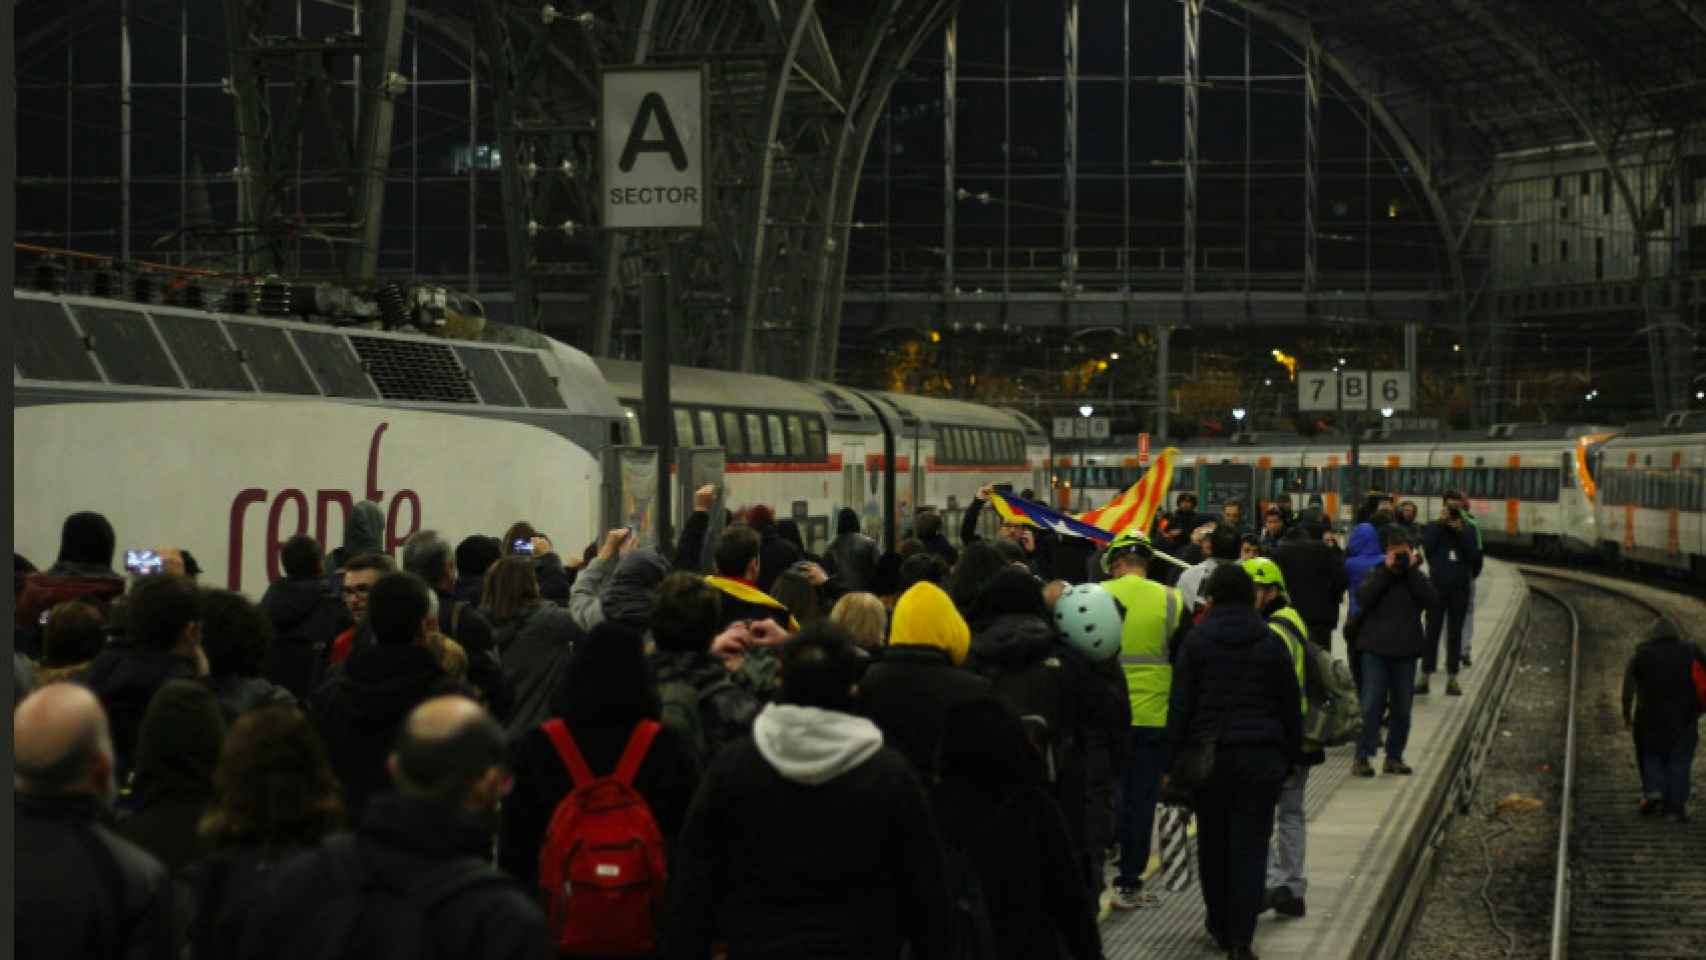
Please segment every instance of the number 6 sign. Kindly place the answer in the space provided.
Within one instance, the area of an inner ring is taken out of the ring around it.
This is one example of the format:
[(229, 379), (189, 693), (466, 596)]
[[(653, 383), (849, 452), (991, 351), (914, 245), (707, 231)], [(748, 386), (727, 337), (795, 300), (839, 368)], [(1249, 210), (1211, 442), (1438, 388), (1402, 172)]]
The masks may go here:
[(1391, 409), (1395, 411), (1409, 411), (1412, 405), (1410, 372), (1403, 370), (1373, 371), (1370, 396), (1374, 407)]

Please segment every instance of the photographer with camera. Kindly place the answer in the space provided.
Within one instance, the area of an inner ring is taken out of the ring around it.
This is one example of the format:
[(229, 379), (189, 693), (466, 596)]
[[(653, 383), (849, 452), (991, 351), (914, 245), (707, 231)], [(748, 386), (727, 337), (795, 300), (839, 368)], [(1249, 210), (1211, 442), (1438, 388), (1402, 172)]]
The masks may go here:
[(1448, 498), (1438, 519), (1423, 527), (1422, 538), (1427, 561), (1440, 602), (1427, 613), (1427, 643), (1415, 692), (1421, 696), (1429, 693), (1431, 675), (1436, 671), (1442, 625), (1446, 630), (1447, 695), (1462, 694), (1457, 678), (1462, 657), (1464, 629), (1475, 577), (1481, 566), (1481, 554), (1475, 531), (1471, 529), (1461, 508)]
[(1375, 772), (1370, 761), (1378, 750), (1382, 715), (1391, 702), (1384, 773), (1406, 775), (1414, 772), (1402, 759), (1409, 735), (1412, 699), (1418, 659), (1428, 650), (1421, 622), (1422, 614), (1438, 605), (1439, 596), (1428, 576), (1416, 567), (1408, 534), (1394, 523), (1380, 528), (1380, 545), (1384, 552), (1384, 562), (1370, 571), (1356, 591), (1358, 604), (1364, 615), (1357, 640), (1363, 665), (1360, 694), (1364, 725), (1353, 769), (1354, 776), (1373, 777)]

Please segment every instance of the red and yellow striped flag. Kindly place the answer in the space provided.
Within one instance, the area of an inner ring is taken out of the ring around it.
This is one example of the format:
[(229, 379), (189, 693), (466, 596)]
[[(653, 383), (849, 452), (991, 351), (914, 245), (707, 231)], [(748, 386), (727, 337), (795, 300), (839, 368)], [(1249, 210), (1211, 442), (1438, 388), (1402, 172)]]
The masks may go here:
[(1077, 520), (1104, 530), (1116, 535), (1134, 529), (1144, 533), (1148, 532), (1156, 512), (1160, 508), (1171, 485), (1175, 459), (1179, 453), (1176, 448), (1169, 447), (1162, 451), (1154, 463), (1134, 485), (1103, 507), (1075, 516)]

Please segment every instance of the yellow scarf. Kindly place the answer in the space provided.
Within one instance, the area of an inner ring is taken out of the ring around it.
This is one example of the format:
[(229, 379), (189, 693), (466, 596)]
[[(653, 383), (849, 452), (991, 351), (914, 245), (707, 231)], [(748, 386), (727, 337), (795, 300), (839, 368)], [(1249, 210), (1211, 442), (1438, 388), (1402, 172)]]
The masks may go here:
[(739, 580), (713, 575), (705, 577), (705, 582), (729, 596), (745, 602), (778, 610), (787, 615), (787, 626), (790, 631), (797, 632), (800, 628), (798, 623), (784, 605), (757, 588)]

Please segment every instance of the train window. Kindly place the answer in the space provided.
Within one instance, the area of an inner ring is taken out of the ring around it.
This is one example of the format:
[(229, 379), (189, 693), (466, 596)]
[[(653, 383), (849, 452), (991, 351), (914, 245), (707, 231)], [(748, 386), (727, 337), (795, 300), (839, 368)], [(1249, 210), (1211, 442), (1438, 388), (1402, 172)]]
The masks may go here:
[(951, 428), (944, 428), (939, 435), (938, 461), (947, 463), (958, 462), (959, 439), (955, 430)]
[(1575, 466), (1573, 453), (1566, 452), (1560, 455), (1560, 476), (1562, 489), (1573, 489), (1575, 485)]
[(786, 456), (793, 452), (788, 447), (782, 417), (775, 414), (766, 415), (766, 421), (768, 426), (769, 448), (772, 456), (781, 457)]
[(771, 450), (767, 443), (764, 431), (764, 425), (762, 415), (754, 413), (746, 413), (744, 417), (747, 435), (749, 453), (758, 457), (763, 457), (771, 455)]
[(635, 405), (623, 403), (624, 416), (622, 429), (625, 443), (629, 445), (640, 445), (643, 441), (641, 431), (641, 420)]
[(827, 459), (827, 449), (824, 425), (821, 419), (815, 416), (807, 416), (805, 422), (808, 457), (814, 461), (823, 461)]
[(1174, 491), (1194, 490), (1195, 484), (1195, 467), (1179, 467), (1174, 470), (1173, 487)]
[(566, 409), (566, 403), (559, 390), (556, 378), (548, 373), (539, 356), (534, 351), (500, 350), (499, 354), (520, 388), (528, 405), (535, 408)]
[(695, 444), (692, 411), (679, 407), (673, 409), (675, 442), (679, 446), (691, 446)]
[(726, 454), (741, 457), (745, 456), (746, 449), (742, 427), (739, 414), (731, 411), (722, 411), (720, 415), (722, 423), (722, 435), (724, 442)]
[(706, 446), (721, 446), (718, 430), (717, 416), (713, 411), (702, 409), (695, 410), (698, 427), (698, 444)]
[(797, 459), (810, 459), (810, 451), (806, 441), (804, 427), (800, 416), (796, 414), (786, 417), (789, 449), (792, 455)]
[(1384, 468), (1375, 468), (1370, 471), (1370, 489), (1374, 491), (1385, 492), (1390, 492), (1390, 488), (1388, 485), (1388, 471)]

